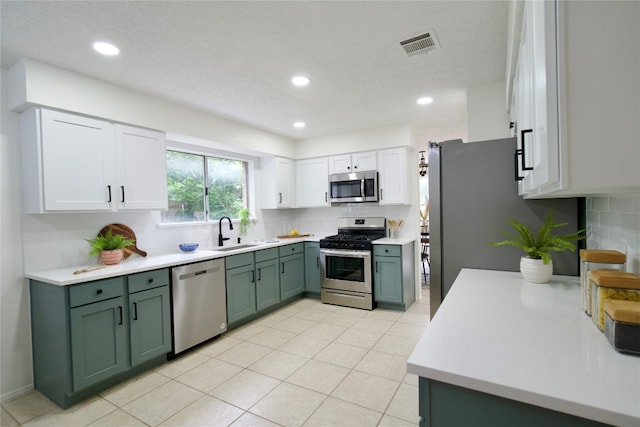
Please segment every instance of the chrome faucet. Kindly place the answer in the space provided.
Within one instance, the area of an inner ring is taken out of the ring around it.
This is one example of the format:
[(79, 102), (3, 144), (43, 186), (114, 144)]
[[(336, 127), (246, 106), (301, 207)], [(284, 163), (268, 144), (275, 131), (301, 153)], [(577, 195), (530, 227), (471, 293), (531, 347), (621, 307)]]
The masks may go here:
[(228, 216), (224, 216), (220, 218), (219, 223), (219, 231), (218, 242), (218, 246), (223, 246), (223, 242), (226, 240), (230, 240), (230, 238), (223, 238), (221, 226), (222, 222), (222, 220), (226, 218), (228, 221), (230, 226), (229, 227), (230, 230), (233, 230), (232, 220)]

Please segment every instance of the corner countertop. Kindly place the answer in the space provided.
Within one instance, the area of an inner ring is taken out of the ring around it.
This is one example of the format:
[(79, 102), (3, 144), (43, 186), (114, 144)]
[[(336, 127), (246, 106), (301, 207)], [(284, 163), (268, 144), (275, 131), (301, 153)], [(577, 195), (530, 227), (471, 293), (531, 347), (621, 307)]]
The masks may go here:
[[(213, 249), (199, 249), (190, 253), (183, 253), (178, 250), (171, 253), (142, 257), (134, 254), (119, 264), (108, 266), (89, 265), (69, 267), (46, 271), (25, 273), (24, 277), (59, 286), (65, 286), (152, 270), (220, 258), (243, 253), (307, 241), (318, 241), (318, 237), (310, 236), (309, 237), (289, 238), (265, 242), (261, 241), (248, 243), (252, 246), (242, 248), (223, 251)], [(102, 267), (95, 270), (77, 274), (73, 272), (84, 269), (90, 269), (97, 267)]]
[(548, 284), (536, 284), (525, 282), (520, 273), (484, 270), (463, 269), (408, 360), (408, 372), (419, 376), (613, 425), (637, 427), (640, 423), (640, 357), (618, 353), (582, 310), (579, 277), (554, 276)]
[(386, 237), (385, 238), (377, 239), (372, 242), (375, 245), (404, 245), (408, 243), (412, 243), (418, 239), (418, 237), (408, 238), (397, 238), (393, 239)]

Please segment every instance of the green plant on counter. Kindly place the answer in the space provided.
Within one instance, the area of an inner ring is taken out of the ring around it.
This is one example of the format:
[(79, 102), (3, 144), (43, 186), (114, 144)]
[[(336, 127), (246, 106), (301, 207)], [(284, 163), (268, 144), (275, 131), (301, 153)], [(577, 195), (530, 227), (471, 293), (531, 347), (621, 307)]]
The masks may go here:
[(575, 251), (576, 247), (572, 242), (582, 240), (587, 237), (585, 228), (572, 233), (553, 235), (552, 231), (568, 224), (564, 223), (553, 224), (553, 209), (550, 208), (544, 223), (535, 235), (528, 226), (514, 219), (508, 219), (508, 223), (516, 230), (518, 234), (499, 231), (509, 239), (490, 243), (494, 246), (514, 246), (520, 248), (526, 253), (529, 258), (538, 259), (542, 259), (544, 264), (548, 264), (551, 259), (550, 252), (560, 252), (566, 250)]
[(239, 236), (246, 236), (248, 229), (249, 225), (255, 224), (255, 219), (251, 219), (251, 212), (246, 208), (244, 208), (239, 211), (240, 226), (239, 227)]
[(91, 245), (90, 256), (94, 256), (98, 255), (103, 251), (108, 251), (112, 250), (123, 249), (126, 247), (135, 243), (135, 239), (129, 239), (122, 235), (118, 234), (113, 234), (111, 228), (103, 235), (99, 235), (92, 239), (85, 239)]

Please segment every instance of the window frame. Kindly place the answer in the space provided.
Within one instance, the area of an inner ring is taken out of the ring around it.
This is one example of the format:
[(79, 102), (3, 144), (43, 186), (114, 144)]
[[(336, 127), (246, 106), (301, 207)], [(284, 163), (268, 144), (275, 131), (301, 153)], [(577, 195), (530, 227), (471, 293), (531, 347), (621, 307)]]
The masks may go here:
[[(204, 162), (203, 161), (205, 193), (204, 197), (205, 211), (204, 220), (195, 221), (173, 222), (163, 222), (162, 215), (160, 215), (159, 227), (176, 227), (193, 226), (211, 224), (216, 224), (219, 219), (209, 219), (209, 197), (207, 188), (208, 178), (207, 157), (211, 157), (245, 162), (246, 166), (246, 208), (253, 212), (255, 208), (255, 164), (256, 158), (238, 153), (221, 150), (168, 140), (164, 152), (171, 151), (194, 155), (203, 156)], [(234, 223), (239, 222), (240, 218), (231, 218)]]

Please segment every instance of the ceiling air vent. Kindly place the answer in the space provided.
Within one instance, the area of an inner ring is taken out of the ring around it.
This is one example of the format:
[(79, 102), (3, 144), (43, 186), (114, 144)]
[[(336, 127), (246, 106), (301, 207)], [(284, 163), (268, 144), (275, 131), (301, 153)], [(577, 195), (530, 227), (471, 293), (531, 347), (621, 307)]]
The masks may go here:
[(439, 47), (433, 31), (430, 31), (426, 33), (409, 39), (401, 42), (400, 43), (403, 48), (409, 57), (411, 56), (437, 49)]

